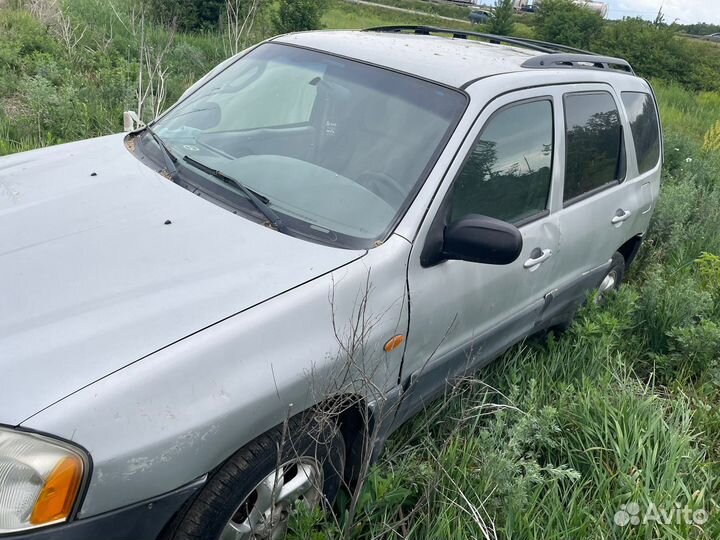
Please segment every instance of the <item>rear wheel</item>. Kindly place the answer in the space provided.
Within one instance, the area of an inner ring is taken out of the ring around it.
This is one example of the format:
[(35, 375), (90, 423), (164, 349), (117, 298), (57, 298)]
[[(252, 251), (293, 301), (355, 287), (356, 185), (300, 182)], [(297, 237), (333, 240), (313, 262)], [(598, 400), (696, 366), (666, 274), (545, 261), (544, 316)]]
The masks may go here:
[[(597, 289), (594, 298), (595, 304), (603, 304), (607, 298), (607, 296), (617, 290), (623, 280), (625, 272), (625, 259), (618, 251), (612, 257), (610, 266), (606, 274)], [(550, 330), (562, 333), (569, 329), (575, 317), (576, 310), (574, 310), (568, 314), (566, 319), (552, 326)]]
[(607, 297), (607, 296), (618, 289), (624, 277), (625, 271), (625, 260), (622, 254), (617, 252), (613, 255), (611, 264), (606, 275), (599, 286), (595, 298), (595, 303), (602, 304)]
[(310, 508), (321, 507), (329, 508), (339, 490), (345, 460), (345, 444), (337, 426), (302, 416), (289, 420), (284, 438), (282, 425), (257, 438), (233, 455), (210, 479), (184, 513), (177, 518), (177, 523), (168, 536), (173, 540), (277, 540), (285, 536), (292, 513), (300, 505)]

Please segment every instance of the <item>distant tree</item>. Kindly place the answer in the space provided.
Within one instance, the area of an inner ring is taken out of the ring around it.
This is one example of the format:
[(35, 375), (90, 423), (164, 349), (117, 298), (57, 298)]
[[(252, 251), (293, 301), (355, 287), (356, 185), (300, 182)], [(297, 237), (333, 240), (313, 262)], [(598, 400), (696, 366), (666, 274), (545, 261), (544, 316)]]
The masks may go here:
[(658, 27), (663, 26), (667, 26), (666, 22), (665, 21), (665, 15), (660, 7), (653, 22), (653, 25)]
[(181, 31), (195, 31), (210, 28), (218, 28), (221, 17), (225, 12), (225, 6), (226, 0), (146, 0), (145, 3), (148, 9), (148, 13), (155, 21), (167, 24), (174, 23)]
[(261, 23), (265, 18), (272, 0), (226, 0), (224, 19), (222, 26), (225, 34), (225, 51), (227, 56), (236, 54), (252, 42), (255, 23), (259, 18)]
[(277, 31), (281, 33), (285, 33), (318, 29), (322, 27), (321, 19), (327, 8), (327, 0), (280, 0), (277, 14), (274, 21)]
[(720, 25), (715, 24), (703, 23), (696, 23), (698, 24), (684, 25), (678, 25), (680, 30), (688, 34), (694, 35), (698, 35), (702, 36), (711, 34), (716, 33), (720, 33)]
[(537, 11), (535, 28), (537, 36), (542, 40), (585, 49), (589, 48), (591, 43), (602, 31), (604, 24), (604, 20), (598, 13), (576, 4), (571, 0), (543, 0)]
[(720, 90), (720, 56), (713, 45), (704, 41), (687, 39), (678, 35), (675, 26), (670, 26), (657, 19), (654, 23), (640, 18), (627, 18), (607, 25), (599, 37), (592, 44), (593, 51), (623, 58), (629, 61), (637, 73), (642, 76), (662, 79), (669, 82), (675, 82), (696, 90)]
[(513, 28), (513, 23), (514, 9), (513, 0), (496, 0), (495, 5), (495, 9), (491, 13), (488, 22), (488, 32), (493, 34), (502, 35), (511, 35)]

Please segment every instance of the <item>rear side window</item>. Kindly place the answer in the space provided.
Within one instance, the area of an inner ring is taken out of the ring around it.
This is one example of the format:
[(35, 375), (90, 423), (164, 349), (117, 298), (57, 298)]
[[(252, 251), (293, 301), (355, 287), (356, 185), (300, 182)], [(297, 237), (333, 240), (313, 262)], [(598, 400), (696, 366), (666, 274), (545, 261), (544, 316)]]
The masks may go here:
[(654, 101), (649, 94), (637, 92), (622, 92), (622, 98), (629, 120), (637, 158), (638, 169), (640, 174), (650, 171), (658, 164), (660, 156), (660, 136), (657, 113)]
[(480, 214), (516, 224), (543, 213), (547, 208), (551, 179), (553, 144), (553, 113), (551, 100), (541, 100), (514, 104), (502, 109), (489, 119), (478, 139), (454, 186), (451, 221), (455, 221), (469, 214)]
[(617, 182), (624, 176), (624, 147), (622, 135), (622, 127), (616, 103), (611, 94), (604, 92), (566, 94), (564, 98), (566, 133), (566, 159), (564, 189), (564, 203), (569, 204), (582, 197)]

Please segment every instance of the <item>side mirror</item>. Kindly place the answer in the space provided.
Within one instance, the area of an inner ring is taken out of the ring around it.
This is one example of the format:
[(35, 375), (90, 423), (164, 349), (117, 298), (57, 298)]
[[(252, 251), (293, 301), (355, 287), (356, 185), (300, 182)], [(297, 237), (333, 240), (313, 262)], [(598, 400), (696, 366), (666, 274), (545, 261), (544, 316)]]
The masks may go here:
[(520, 256), (523, 245), (522, 235), (516, 227), (500, 220), (480, 215), (470, 214), (445, 227), (442, 254), (443, 258), (495, 265), (504, 265), (512, 263)]
[(123, 118), (124, 132), (130, 133), (145, 125), (139, 118), (136, 112), (132, 111), (125, 111), (123, 114)]

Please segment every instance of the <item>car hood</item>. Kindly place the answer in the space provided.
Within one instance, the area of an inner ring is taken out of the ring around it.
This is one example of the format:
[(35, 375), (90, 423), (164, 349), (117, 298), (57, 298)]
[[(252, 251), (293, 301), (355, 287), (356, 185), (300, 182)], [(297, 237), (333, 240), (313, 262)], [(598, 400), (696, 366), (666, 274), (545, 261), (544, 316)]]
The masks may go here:
[(182, 338), (357, 259), (365, 253), (328, 247), (284, 235), (232, 213), (181, 188), (141, 163), (126, 149), (121, 134), (0, 158), (0, 423), (14, 425), (77, 390)]

